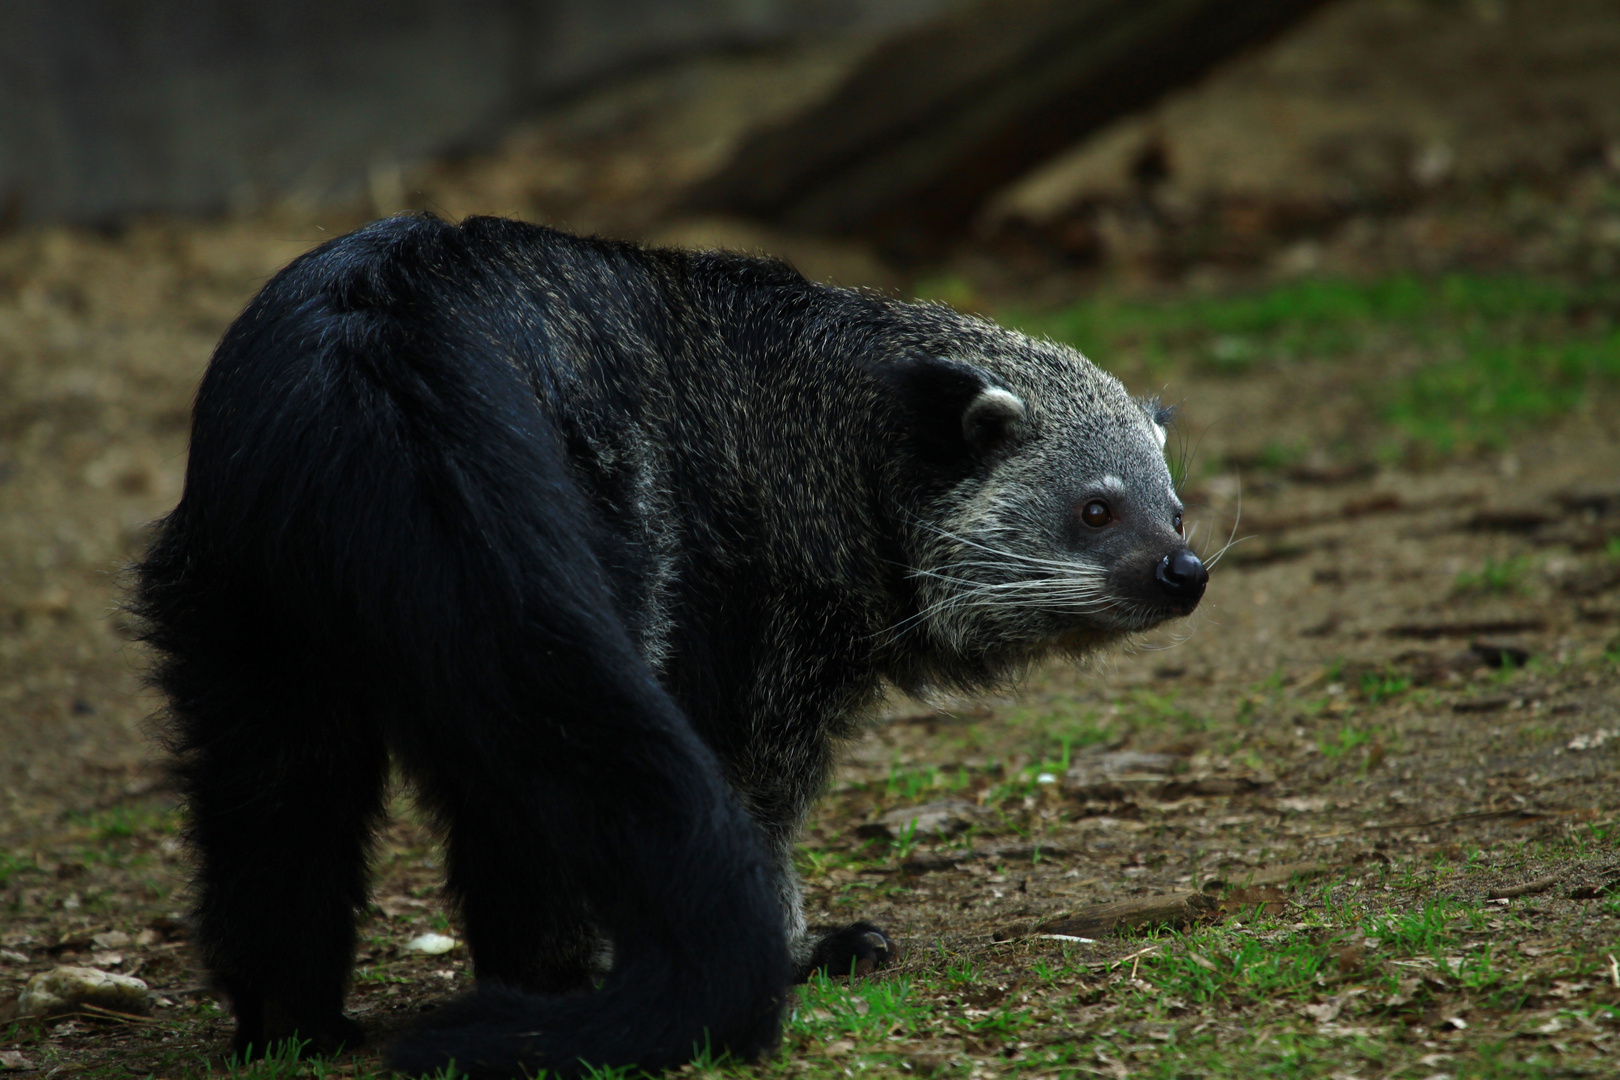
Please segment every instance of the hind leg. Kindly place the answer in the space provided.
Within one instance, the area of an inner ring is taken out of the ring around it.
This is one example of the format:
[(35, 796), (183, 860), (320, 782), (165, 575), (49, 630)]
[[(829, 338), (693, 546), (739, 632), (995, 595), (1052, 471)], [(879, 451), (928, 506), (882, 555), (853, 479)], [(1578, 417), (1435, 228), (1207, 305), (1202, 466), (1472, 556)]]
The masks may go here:
[(439, 754), (431, 768), (417, 770), (423, 795), (446, 826), (447, 888), (458, 907), (478, 980), (537, 993), (563, 993), (589, 986), (599, 935), (581, 899), (581, 885), (563, 873), (564, 862), (544, 833), (498, 800), (500, 795), (520, 790), (531, 781), (513, 762), (513, 775), (478, 775), (478, 766)]
[[(228, 995), (237, 1018), (236, 1052), (258, 1054), (291, 1037), (309, 1042), (308, 1052), (329, 1052), (361, 1042), (359, 1028), (341, 1013), (354, 950), (356, 913), (367, 897), (367, 850), (384, 791), (387, 759), (382, 740), (360, 720), (344, 715), (311, 692), (295, 701), (239, 671), (205, 673), (183, 663), (170, 670), (167, 681), (174, 693), (177, 767), (189, 810), (189, 836), (197, 859), (195, 929), (200, 952), (217, 985)], [(287, 677), (279, 686), (310, 685)]]

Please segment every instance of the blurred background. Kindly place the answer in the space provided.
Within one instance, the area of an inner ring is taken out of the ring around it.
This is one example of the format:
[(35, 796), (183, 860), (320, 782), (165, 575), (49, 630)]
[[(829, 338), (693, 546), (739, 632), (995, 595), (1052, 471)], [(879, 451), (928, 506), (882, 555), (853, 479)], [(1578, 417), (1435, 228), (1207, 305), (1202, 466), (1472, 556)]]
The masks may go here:
[(64, 223), (114, 231), (163, 213), (196, 219), (273, 214), (283, 226), (334, 225), (407, 209), (514, 214), (583, 230), (696, 239), (701, 235), (847, 256), (844, 274), (898, 282), (966, 247), (1030, 276), (1108, 268), (1164, 278), (1260, 269), (1301, 272), (1382, 261), (1438, 268), (1522, 265), (1604, 274), (1619, 244), (1606, 191), (1620, 164), (1620, 20), (1604, 0), (1250, 0), (606, 0), (239, 0), (11, 2), (0, 50), (0, 230)]

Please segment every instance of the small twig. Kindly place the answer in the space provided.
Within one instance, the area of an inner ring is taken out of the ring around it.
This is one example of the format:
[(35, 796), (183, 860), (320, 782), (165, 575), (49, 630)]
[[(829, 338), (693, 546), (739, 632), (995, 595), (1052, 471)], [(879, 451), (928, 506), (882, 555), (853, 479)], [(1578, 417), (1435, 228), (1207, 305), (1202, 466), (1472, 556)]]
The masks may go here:
[(1620, 989), (1620, 964), (1612, 953), (1608, 957), (1610, 964), (1610, 969), (1611, 979), (1616, 989)]
[(1509, 899), (1545, 891), (1553, 887), (1560, 879), (1560, 875), (1549, 875), (1504, 889), (1497, 890), (1488, 897), (1488, 900)]
[(1127, 961), (1135, 960), (1158, 950), (1161, 946), (1153, 945), (1113, 961), (1112, 965), (1116, 967)]
[(1120, 958), (1112, 963), (1111, 969), (1115, 969), (1126, 961), (1132, 961), (1130, 979), (1135, 980), (1137, 976), (1138, 966), (1141, 958), (1157, 951), (1160, 946), (1154, 945)]
[(128, 1022), (161, 1025), (173, 1025), (174, 1022), (114, 1010), (88, 1003), (76, 1005), (73, 1012), (80, 1013)]
[(1091, 938), (1073, 935), (1056, 933), (1040, 933), (1032, 936), (1040, 938), (1076, 943), (1095, 944), (1096, 940)]
[(1320, 667), (1313, 673), (1302, 678), (1288, 687), (1292, 692), (1298, 693), (1313, 686), (1319, 682), (1325, 681), (1328, 677), (1329, 671), (1328, 667)]

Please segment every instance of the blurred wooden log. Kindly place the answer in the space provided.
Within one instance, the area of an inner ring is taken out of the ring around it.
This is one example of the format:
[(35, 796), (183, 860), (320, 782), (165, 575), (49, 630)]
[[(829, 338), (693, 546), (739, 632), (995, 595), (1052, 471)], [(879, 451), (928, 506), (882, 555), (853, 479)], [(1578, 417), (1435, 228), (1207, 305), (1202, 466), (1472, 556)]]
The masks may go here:
[(1178, 926), (1198, 922), (1218, 912), (1219, 906), (1215, 899), (1202, 893), (1188, 892), (1094, 905), (1078, 910), (1054, 921), (1036, 926), (1035, 931), (1040, 933), (1093, 938), (1117, 931), (1157, 926)]
[(868, 235), (899, 254), (927, 247), (964, 227), (984, 201), (1002, 186), (1104, 124), (1154, 101), (1166, 91), (1193, 81), (1218, 61), (1285, 28), (1324, 0), (986, 0), (964, 11), (892, 39), (862, 62), (831, 97), (797, 118), (746, 139), (725, 168), (687, 195), (687, 209), (760, 218), (796, 231)]

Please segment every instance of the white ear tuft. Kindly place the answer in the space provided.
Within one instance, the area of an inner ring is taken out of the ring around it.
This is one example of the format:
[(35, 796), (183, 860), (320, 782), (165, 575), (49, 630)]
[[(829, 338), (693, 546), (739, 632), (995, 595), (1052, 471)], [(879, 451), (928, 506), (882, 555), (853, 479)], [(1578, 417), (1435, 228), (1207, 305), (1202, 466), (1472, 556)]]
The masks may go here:
[(1167, 441), (1167, 430), (1162, 424), (1156, 423), (1151, 424), (1161, 452), (1165, 448)]
[(997, 387), (990, 387), (980, 392), (970, 403), (963, 414), (962, 427), (964, 436), (970, 444), (979, 449), (984, 449), (1004, 441), (1011, 436), (1014, 429), (1026, 418), (1027, 410), (1022, 400), (1010, 391)]

